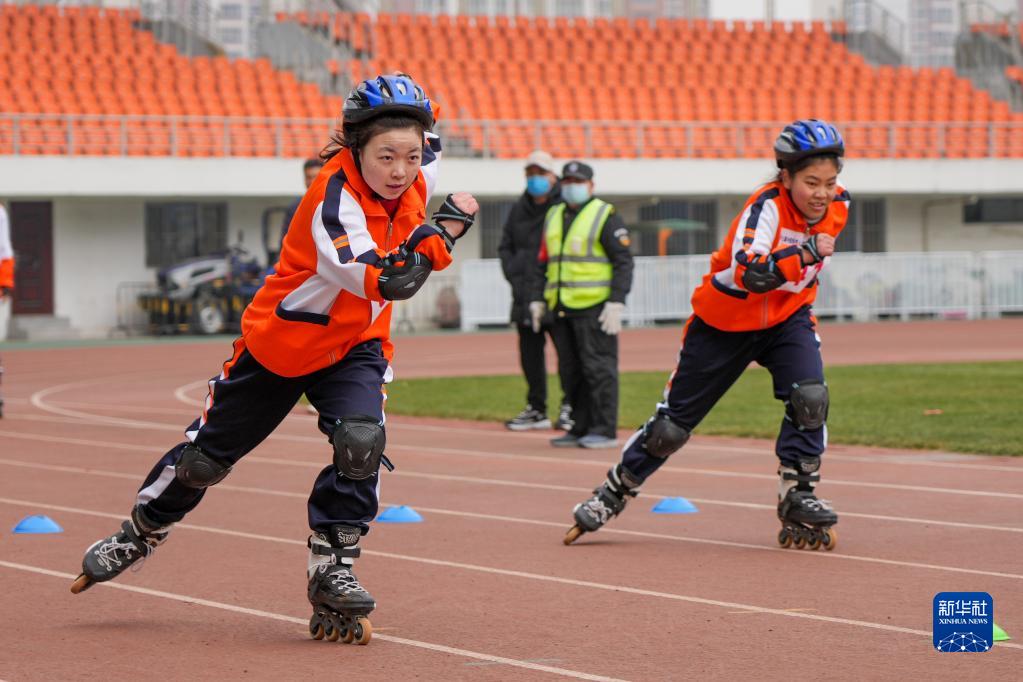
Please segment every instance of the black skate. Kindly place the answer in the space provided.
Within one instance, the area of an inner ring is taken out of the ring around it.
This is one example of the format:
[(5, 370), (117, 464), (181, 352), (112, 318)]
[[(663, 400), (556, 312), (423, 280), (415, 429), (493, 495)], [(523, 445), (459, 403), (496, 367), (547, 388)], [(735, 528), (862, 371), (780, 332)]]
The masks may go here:
[(814, 551), (822, 547), (832, 551), (837, 543), (837, 532), (832, 528), (838, 521), (838, 516), (828, 501), (816, 497), (813, 490), (820, 477), (815, 471), (804, 475), (788, 467), (781, 467), (779, 471), (782, 489), (786, 489), (778, 504), (777, 514), (783, 526), (778, 535), (778, 542), (784, 549), (793, 546), (798, 549), (806, 547)]
[(586, 532), (594, 532), (623, 511), (630, 497), (638, 496), (638, 484), (620, 464), (618, 464), (610, 470), (604, 483), (594, 491), (594, 495), (586, 501), (576, 505), (573, 511), (575, 524), (566, 534), (563, 541), (568, 546)]
[(141, 562), (153, 552), (157, 546), (165, 541), (169, 532), (169, 526), (160, 526), (146, 519), (142, 510), (136, 506), (132, 511), (130, 519), (123, 522), (120, 531), (109, 537), (98, 541), (87, 549), (82, 564), (82, 572), (72, 584), (70, 592), (77, 594), (87, 589), (97, 582), (103, 582), (113, 579), (130, 567), (135, 566), (134, 570), (141, 568)]
[(372, 624), (366, 616), (375, 609), (375, 600), (360, 584), (352, 570), (353, 561), (361, 554), (357, 545), (361, 531), (353, 526), (335, 525), (331, 527), (330, 539), (320, 532), (309, 537), (308, 545), (310, 550), (308, 598), (313, 607), (313, 614), (309, 623), (309, 634), (316, 640), (324, 639), (364, 645), (370, 642), (372, 634)]

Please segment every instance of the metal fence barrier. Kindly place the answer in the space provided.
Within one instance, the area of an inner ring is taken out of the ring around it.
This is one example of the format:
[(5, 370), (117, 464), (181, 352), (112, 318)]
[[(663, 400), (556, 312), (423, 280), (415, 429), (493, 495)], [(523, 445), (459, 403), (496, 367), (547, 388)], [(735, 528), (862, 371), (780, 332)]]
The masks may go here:
[[(155, 334), (193, 333), (191, 323), (192, 301), (187, 300), (174, 304), (161, 297), (155, 284), (151, 282), (123, 282), (116, 285), (115, 306), (116, 325), (110, 332), (111, 336), (133, 336)], [(420, 291), (411, 299), (394, 303), (395, 308), (392, 314), (392, 329), (398, 333), (415, 333), (431, 329), (458, 329), (460, 325), (460, 308), (458, 288), (459, 279), (457, 275), (435, 273), (430, 276)], [(153, 297), (160, 298), (166, 309), (155, 311), (151, 309)]]
[[(1009, 252), (933, 252), (845, 253), (832, 260), (820, 276), (821, 284), (813, 310), (819, 318), (865, 321), (891, 318), (905, 320), (921, 317), (976, 319), (1023, 312), (1023, 251)], [(646, 326), (662, 321), (682, 320), (691, 315), (690, 296), (709, 268), (709, 255), (636, 258), (632, 290), (627, 299), (625, 319), (630, 326)], [(478, 259), (464, 262), (461, 271), (461, 329), (468, 332), (483, 326), (508, 324), (511, 294), (497, 259)]]
[[(288, 118), (0, 113), (0, 155), (141, 156), (172, 157), (307, 157), (322, 148), (337, 121), (327, 118)], [(786, 121), (681, 121), (475, 120), (443, 119), (437, 124), (448, 156), (476, 158), (519, 158), (533, 148), (545, 148), (557, 157), (624, 158), (755, 158), (769, 156), (774, 138)], [(851, 156), (862, 158), (1023, 158), (1023, 121), (954, 122), (894, 122), (838, 121)]]

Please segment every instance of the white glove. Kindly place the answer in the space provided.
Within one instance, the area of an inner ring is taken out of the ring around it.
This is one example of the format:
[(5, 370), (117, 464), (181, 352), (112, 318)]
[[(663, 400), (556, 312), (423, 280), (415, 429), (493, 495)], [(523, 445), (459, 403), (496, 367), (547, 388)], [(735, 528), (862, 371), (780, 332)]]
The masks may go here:
[(546, 310), (546, 303), (543, 301), (531, 301), (528, 306), (530, 317), (532, 330), (536, 333), (539, 333), (541, 328), (541, 322)]
[(626, 304), (607, 301), (605, 304), (598, 318), (602, 330), (605, 334), (613, 336), (618, 334), (622, 328), (622, 319)]

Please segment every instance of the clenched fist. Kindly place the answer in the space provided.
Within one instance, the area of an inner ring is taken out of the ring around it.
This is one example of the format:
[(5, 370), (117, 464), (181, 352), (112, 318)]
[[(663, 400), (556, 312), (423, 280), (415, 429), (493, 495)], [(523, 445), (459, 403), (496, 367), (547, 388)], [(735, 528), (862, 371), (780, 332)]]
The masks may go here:
[[(474, 216), (479, 210), (479, 204), (473, 195), (467, 192), (459, 192), (449, 195), (448, 199), (454, 207), (469, 216)], [(442, 219), (437, 222), (452, 238), (457, 239), (468, 229), (465, 220)]]

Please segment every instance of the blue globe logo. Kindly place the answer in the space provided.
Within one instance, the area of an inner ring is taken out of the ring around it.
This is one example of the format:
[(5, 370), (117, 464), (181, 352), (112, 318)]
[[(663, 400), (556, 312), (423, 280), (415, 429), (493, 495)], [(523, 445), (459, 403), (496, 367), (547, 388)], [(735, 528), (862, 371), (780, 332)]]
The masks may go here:
[(985, 639), (978, 637), (973, 632), (961, 633), (954, 632), (954, 633), (942, 639), (935, 648), (942, 652), (984, 652), (990, 650), (990, 645)]

